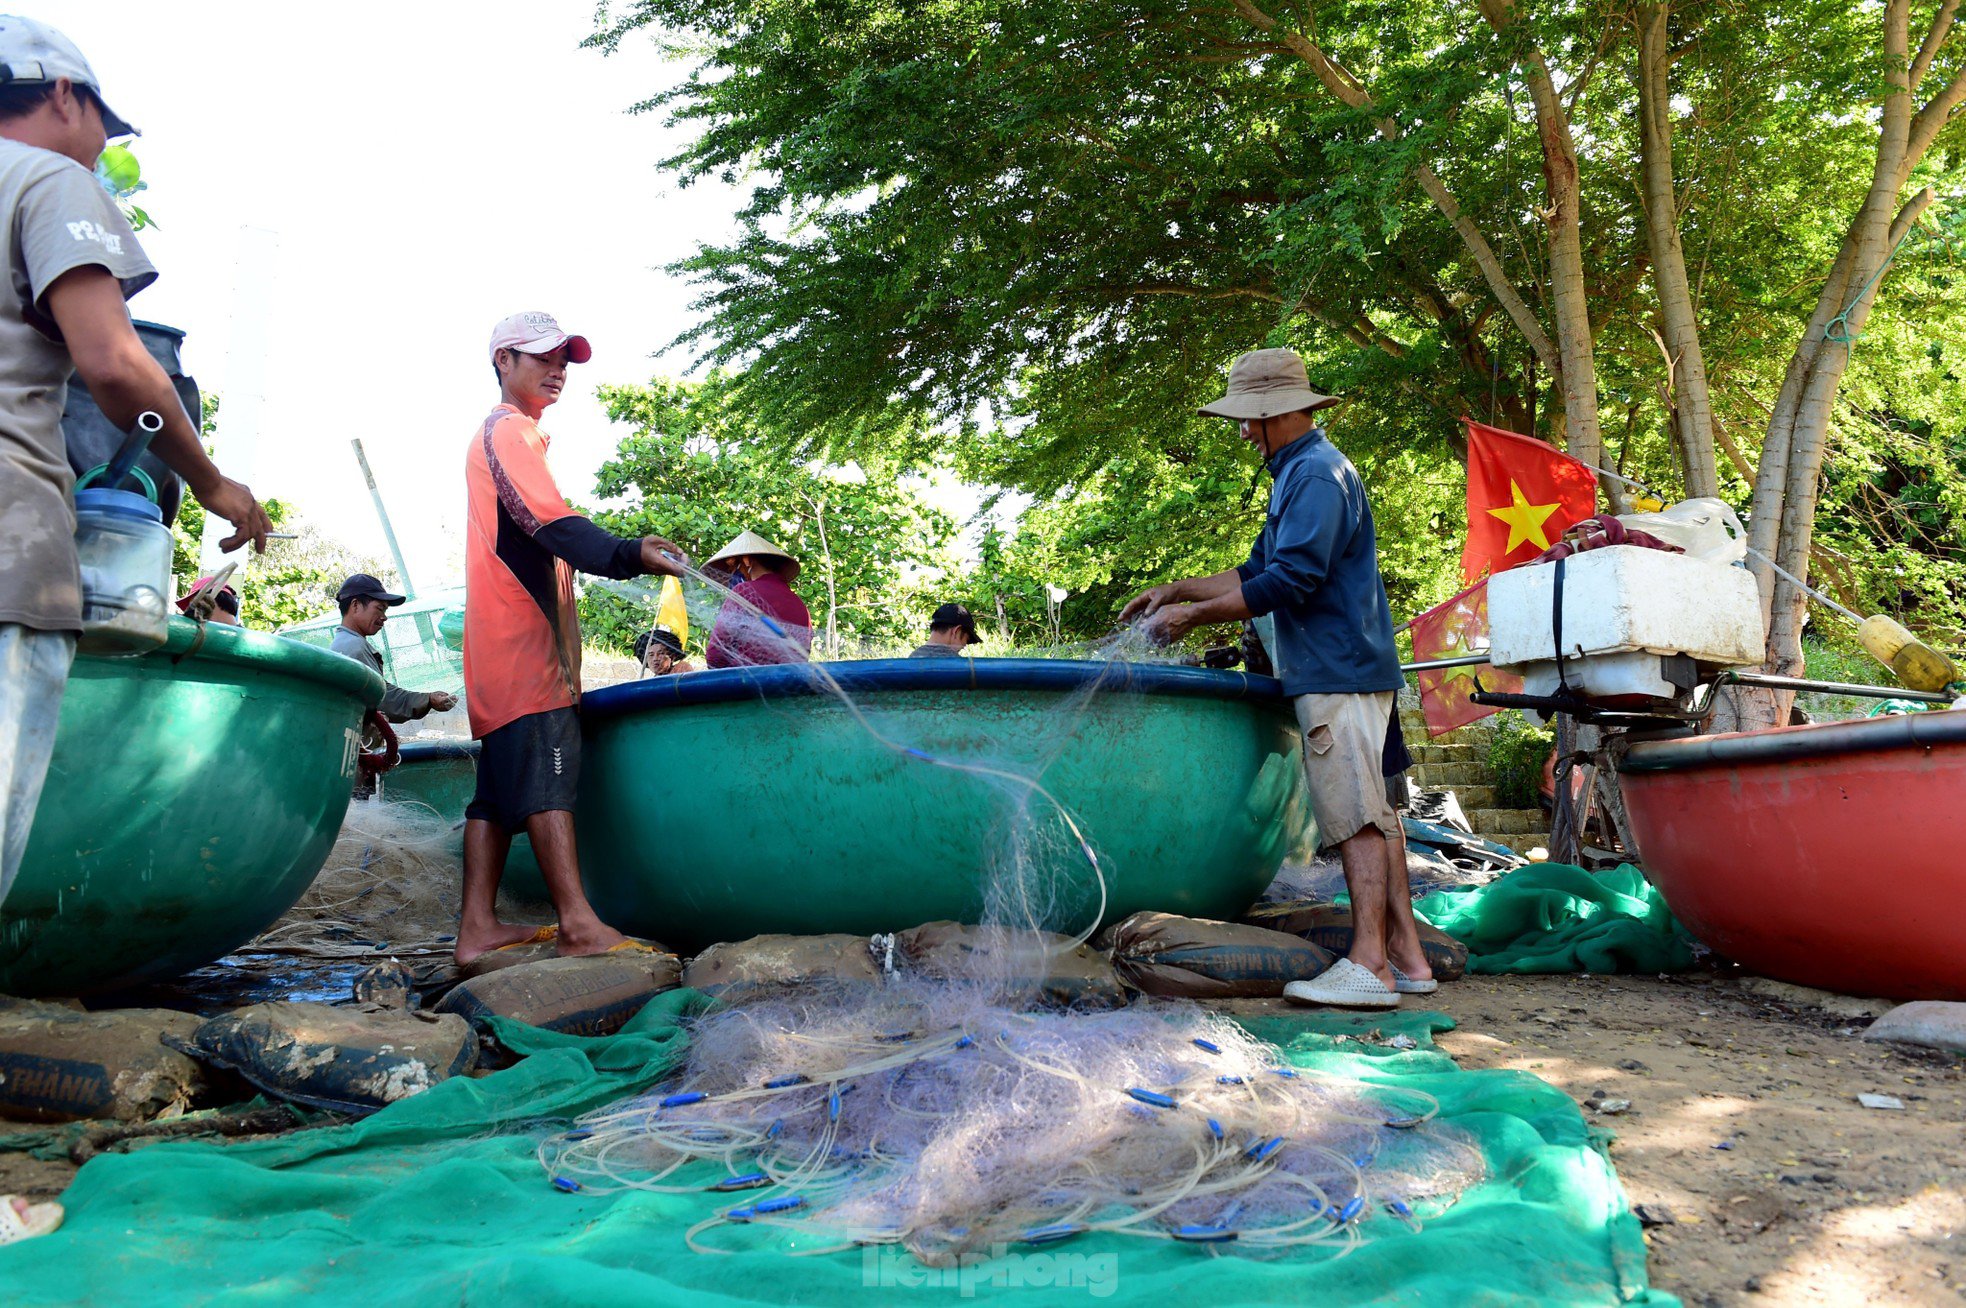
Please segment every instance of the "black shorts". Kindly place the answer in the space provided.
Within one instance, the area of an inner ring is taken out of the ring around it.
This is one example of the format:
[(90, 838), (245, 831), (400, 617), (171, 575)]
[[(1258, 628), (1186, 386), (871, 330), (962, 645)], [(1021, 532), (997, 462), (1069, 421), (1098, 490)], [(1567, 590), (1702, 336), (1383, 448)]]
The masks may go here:
[(568, 707), (527, 715), (493, 731), (481, 740), (475, 795), (465, 811), (466, 818), (490, 821), (513, 835), (523, 830), (526, 819), (537, 813), (556, 810), (573, 811), (578, 786), (581, 757), (581, 731), (575, 708)]
[(1382, 753), (1382, 774), (1385, 779), (1388, 801), (1395, 810), (1404, 809), (1408, 799), (1408, 789), (1405, 774), (1413, 765), (1413, 759), (1406, 745), (1398, 714), (1398, 704), (1396, 696)]

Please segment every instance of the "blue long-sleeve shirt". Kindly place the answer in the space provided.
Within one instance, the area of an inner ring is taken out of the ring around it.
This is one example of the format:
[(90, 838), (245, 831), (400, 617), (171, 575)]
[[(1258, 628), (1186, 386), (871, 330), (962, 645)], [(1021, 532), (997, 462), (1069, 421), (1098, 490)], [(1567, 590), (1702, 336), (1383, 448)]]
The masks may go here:
[(1268, 459), (1273, 481), (1267, 520), (1247, 561), (1237, 568), (1244, 600), (1254, 615), (1274, 614), (1276, 671), (1287, 694), (1395, 692), (1403, 685), (1388, 602), (1378, 568), (1373, 518), (1362, 481), (1350, 461), (1315, 428)]

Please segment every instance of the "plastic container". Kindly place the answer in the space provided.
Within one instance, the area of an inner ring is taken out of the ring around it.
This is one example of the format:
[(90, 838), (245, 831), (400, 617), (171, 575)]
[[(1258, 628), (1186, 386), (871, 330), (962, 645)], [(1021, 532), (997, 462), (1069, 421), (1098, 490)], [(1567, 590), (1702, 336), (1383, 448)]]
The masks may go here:
[[(81, 566), (83, 597), (82, 632), (77, 648), (81, 652), (99, 655), (136, 656), (166, 643), (171, 606), (173, 541), (158, 505), (145, 495), (114, 489), (86, 488), (75, 491), (77, 548)], [(139, 479), (149, 488), (149, 479), (138, 472)]]

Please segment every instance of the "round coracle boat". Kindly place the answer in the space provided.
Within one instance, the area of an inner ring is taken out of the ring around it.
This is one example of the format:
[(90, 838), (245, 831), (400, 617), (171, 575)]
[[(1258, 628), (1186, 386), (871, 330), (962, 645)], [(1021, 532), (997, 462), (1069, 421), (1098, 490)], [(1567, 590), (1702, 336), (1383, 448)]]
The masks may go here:
[(1767, 976), (1852, 994), (1907, 999), (1966, 1000), (1966, 958), (1952, 910), (1966, 898), (1966, 870), (1954, 828), (1966, 791), (1966, 711), (1943, 711), (1636, 744), (1620, 764), (1621, 787), (1645, 871), (1692, 934), (1718, 952)]
[(383, 681), (354, 660), (267, 634), (173, 617), (167, 645), (135, 658), (76, 657), (63, 700), (52, 760), (19, 874), (0, 910), (0, 992), (25, 996), (84, 994), (167, 978), (216, 959), (263, 931), (298, 901), (323, 865), (346, 813), (356, 769), (362, 715), (381, 700)]
[(583, 697), (585, 742), (577, 820), (583, 880), (598, 912), (616, 927), (687, 948), (766, 933), (888, 932), (935, 920), (996, 920), (1075, 933), (1143, 909), (1233, 919), (1261, 894), (1285, 858), (1312, 838), (1296, 723), (1275, 679), (1175, 666), (1053, 660), (900, 659), (714, 670), (616, 685)]
[[(415, 741), (400, 746), (400, 761), (379, 779), (378, 796), (386, 801), (425, 804), (457, 827), (454, 851), (461, 865), (464, 812), (475, 792), (479, 742), (473, 740)], [(548, 895), (527, 834), (522, 831), (513, 834), (501, 883), (502, 889), (520, 898), (543, 901)]]

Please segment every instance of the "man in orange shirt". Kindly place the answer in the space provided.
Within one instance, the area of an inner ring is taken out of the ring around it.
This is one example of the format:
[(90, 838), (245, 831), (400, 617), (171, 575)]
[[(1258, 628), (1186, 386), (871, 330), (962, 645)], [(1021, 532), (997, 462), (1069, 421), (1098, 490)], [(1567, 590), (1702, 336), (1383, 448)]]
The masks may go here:
[(581, 736), (577, 716), (581, 647), (572, 583), (574, 570), (620, 579), (651, 573), (682, 575), (682, 551), (662, 537), (618, 538), (598, 527), (565, 503), (545, 462), (548, 440), (536, 421), (562, 394), (568, 363), (585, 363), (592, 355), (587, 339), (564, 333), (551, 315), (529, 311), (501, 320), (492, 334), (491, 353), (502, 401), (485, 420), (467, 450), (466, 605), (463, 648), (465, 694), (473, 734), (481, 743), (476, 794), (466, 812), (462, 911), (455, 952), (459, 965), (506, 945), (553, 938), (554, 931), (505, 924), (496, 919), (495, 899), (512, 835), (527, 832), (558, 914), (558, 953), (582, 955), (606, 952), (629, 943), (594, 914), (579, 879), (572, 810), (579, 779)]

